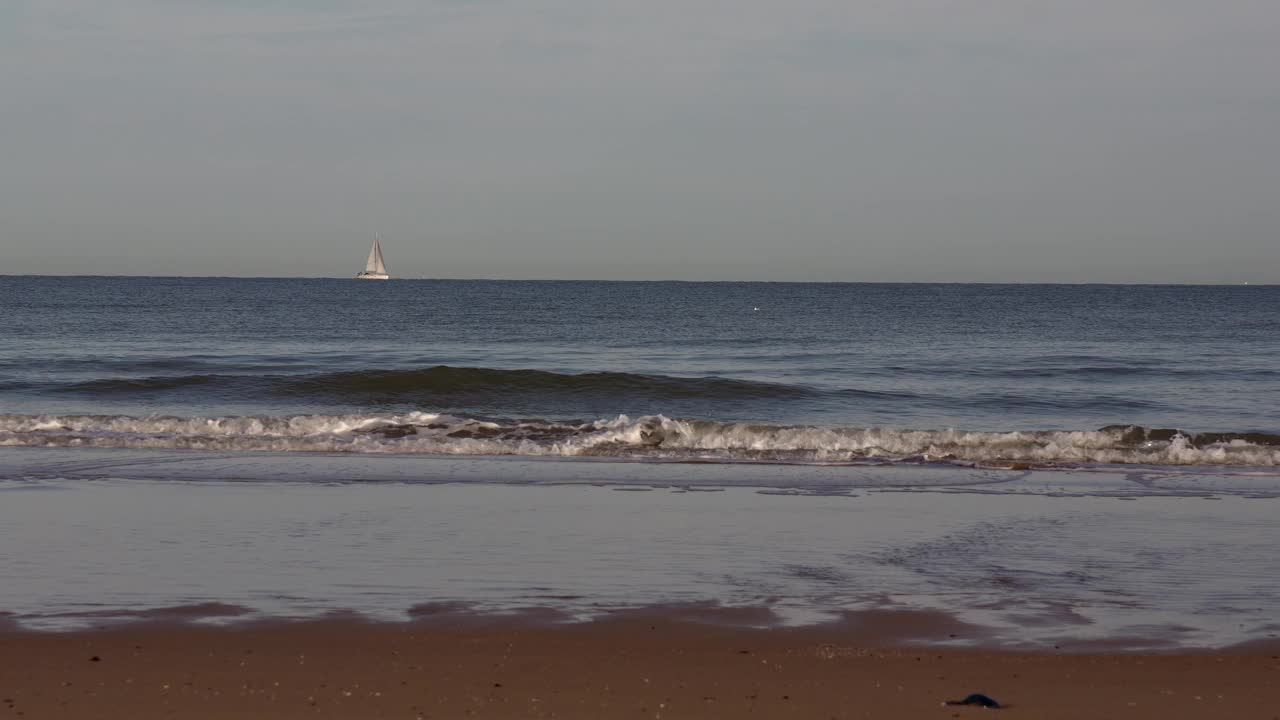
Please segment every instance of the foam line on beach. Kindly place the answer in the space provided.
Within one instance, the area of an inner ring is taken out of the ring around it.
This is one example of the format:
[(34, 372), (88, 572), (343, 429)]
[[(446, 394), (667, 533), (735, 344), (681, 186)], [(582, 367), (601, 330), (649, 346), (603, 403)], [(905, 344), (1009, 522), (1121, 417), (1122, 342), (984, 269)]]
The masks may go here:
[(1187, 432), (1120, 424), (1093, 430), (1053, 430), (973, 431), (961, 429), (832, 428), (723, 422), (652, 415), (633, 418), (625, 415), (591, 420), (485, 419), (424, 412), (368, 414), (206, 417), (99, 415), (0, 415), (0, 446), (84, 448), (181, 449), (227, 452), (324, 452), (449, 455), (594, 457), (715, 462), (826, 463), (968, 463), (988, 467), (1069, 467), (1126, 464), (1166, 466), (1227, 466), (1280, 467), (1280, 437), (1258, 432)]

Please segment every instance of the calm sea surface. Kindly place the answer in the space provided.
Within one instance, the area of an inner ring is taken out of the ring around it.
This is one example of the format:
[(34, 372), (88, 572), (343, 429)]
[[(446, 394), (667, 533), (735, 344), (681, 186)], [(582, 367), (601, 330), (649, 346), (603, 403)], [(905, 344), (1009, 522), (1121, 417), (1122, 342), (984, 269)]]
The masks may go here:
[(1280, 466), (1280, 287), (574, 282), (0, 277), (0, 444), (253, 450), (548, 455), (787, 462), (946, 462)]

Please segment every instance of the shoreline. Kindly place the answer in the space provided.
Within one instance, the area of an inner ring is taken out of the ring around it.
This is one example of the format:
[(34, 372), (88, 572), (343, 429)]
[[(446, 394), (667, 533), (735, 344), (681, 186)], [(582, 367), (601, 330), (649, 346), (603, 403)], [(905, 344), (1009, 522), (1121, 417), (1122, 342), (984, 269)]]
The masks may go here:
[(362, 484), (636, 487), (659, 490), (706, 490), (741, 489), (841, 495), (864, 492), (1021, 494), (1132, 499), (1148, 497), (1235, 497), (1266, 500), (1280, 497), (1280, 467), (1243, 465), (1147, 464), (988, 464), (961, 462), (802, 462), (603, 456), (365, 452), (277, 450), (224, 450), (193, 448), (0, 445), (0, 482), (43, 483), (114, 480), (191, 483)]
[[(866, 487), (861, 475), (874, 476), (873, 487), (904, 476), (971, 475), (965, 485), (992, 483), (1029, 474), (1172, 474), (1262, 480), (1280, 477), (1280, 458), (1274, 442), (1256, 444), (1258, 433), (1161, 431), (1130, 425), (1130, 431), (1144, 433), (1174, 432), (1183, 440), (1157, 452), (1130, 447), (1111, 436), (1121, 425), (1092, 429), (910, 429), (872, 426), (863, 428), (804, 423), (767, 423), (747, 445), (759, 443), (762, 448), (741, 448), (740, 428), (754, 423), (734, 420), (694, 420), (712, 428), (689, 431), (679, 418), (622, 414), (572, 422), (579, 427), (558, 445), (525, 444), (526, 423), (542, 424), (544, 433), (559, 432), (563, 423), (534, 420), (509, 421), (505, 429), (489, 428), (491, 421), (437, 414), (383, 412), (359, 415), (301, 412), (276, 415), (149, 416), (68, 412), (0, 413), (0, 473), (8, 477), (14, 468), (31, 467), (42, 474), (46, 460), (73, 453), (90, 462), (85, 469), (72, 469), (72, 477), (84, 477), (98, 459), (113, 456), (144, 479), (167, 479), (148, 466), (163, 454), (195, 471), (191, 479), (204, 479), (200, 465), (227, 460), (241, 469), (277, 465), (283, 457), (312, 462), (328, 458), (346, 464), (398, 461), (450, 463), (529, 463), (750, 469), (755, 487), (775, 487), (768, 471), (783, 475), (782, 485), (832, 484), (831, 474), (853, 476), (852, 482), (836, 477), (833, 484)], [(1000, 449), (1007, 442), (1071, 443), (1077, 434), (1093, 438), (1083, 446), (1056, 454), (1045, 448)], [(891, 436), (886, 442), (909, 445), (879, 454), (857, 446), (882, 433)], [(364, 480), (401, 481), (404, 473), (384, 467), (379, 471), (357, 470)], [(300, 419), (312, 424), (310, 431), (279, 427), (270, 433), (253, 426), (265, 420), (283, 426)], [(987, 449), (972, 454), (952, 436), (984, 437)], [(204, 424), (230, 422), (239, 430), (204, 434)], [(772, 435), (794, 431), (808, 435), (809, 440), (779, 439)], [(1280, 491), (1274, 484), (1263, 488), (1273, 496)], [(647, 434), (655, 440), (650, 444), (636, 439)], [(1236, 454), (1246, 449), (1256, 454), (1251, 458)], [(664, 446), (668, 432), (675, 444)], [(501, 472), (488, 476), (500, 482)], [(615, 441), (621, 449), (607, 450)], [(834, 447), (823, 444), (836, 437)]]
[(47, 632), (0, 629), (0, 718), (116, 718), (473, 717), (600, 717), (721, 718), (735, 717), (936, 718), (983, 716), (981, 708), (940, 706), (943, 701), (981, 691), (1006, 705), (1005, 715), (1040, 718), (1272, 717), (1280, 703), (1280, 643), (1250, 644), (1225, 650), (1166, 653), (1067, 652), (913, 647), (894, 643), (891, 637), (946, 630), (945, 616), (886, 612), (876, 623), (794, 627), (744, 627), (761, 619), (749, 610), (709, 611), (690, 606), (643, 609), (585, 623), (560, 624), (555, 616), (532, 613), (503, 617), (469, 614), (446, 606), (406, 623), (369, 622), (349, 616), (300, 621), (254, 621), (222, 627), (198, 626), (168, 618), (105, 629)]
[(1182, 645), (1175, 629), (1152, 624), (1145, 635), (1061, 636), (1051, 644), (1011, 639), (1006, 628), (986, 626), (965, 620), (960, 613), (890, 604), (863, 609), (837, 609), (805, 622), (791, 622), (767, 605), (725, 605), (713, 600), (596, 608), (594, 613), (583, 615), (554, 605), (495, 607), (470, 602), (445, 600), (420, 603), (407, 608), (401, 616), (373, 615), (354, 609), (333, 609), (309, 615), (268, 614), (250, 607), (218, 601), (142, 608), (111, 608), (28, 616), (0, 610), (0, 639), (27, 636), (109, 636), (117, 634), (161, 632), (231, 633), (336, 627), (364, 628), (372, 632), (467, 632), (520, 631), (590, 633), (635, 624), (706, 630), (714, 632), (836, 642), (853, 647), (925, 652), (986, 653), (1037, 656), (1190, 656), (1280, 654), (1280, 622), (1249, 640), (1213, 645)]

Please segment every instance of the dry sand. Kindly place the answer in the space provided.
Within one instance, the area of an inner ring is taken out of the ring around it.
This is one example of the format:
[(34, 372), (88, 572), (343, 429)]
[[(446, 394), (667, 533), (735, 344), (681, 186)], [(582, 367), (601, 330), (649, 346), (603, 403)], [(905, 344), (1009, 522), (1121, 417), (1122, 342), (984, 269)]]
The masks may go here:
[[(143, 625), (58, 633), (0, 630), (0, 718), (410, 718), (736, 718), (749, 717), (844, 718), (1280, 718), (1280, 648), (1263, 644), (1210, 653), (1152, 654), (1047, 653), (890, 647), (913, 623), (932, 632), (949, 630), (945, 617), (887, 614), (871, 624), (892, 635), (869, 631), (867, 623), (792, 629), (750, 629), (751, 613), (733, 619), (739, 626), (709, 623), (697, 611), (629, 613), (608, 620), (572, 625), (552, 623), (554, 616), (500, 620), (449, 613), (422, 612), (416, 622), (377, 625), (346, 617), (295, 623), (255, 623), (219, 628), (176, 623), (170, 618)], [(942, 700), (983, 692), (1010, 706), (1001, 710), (941, 706)]]

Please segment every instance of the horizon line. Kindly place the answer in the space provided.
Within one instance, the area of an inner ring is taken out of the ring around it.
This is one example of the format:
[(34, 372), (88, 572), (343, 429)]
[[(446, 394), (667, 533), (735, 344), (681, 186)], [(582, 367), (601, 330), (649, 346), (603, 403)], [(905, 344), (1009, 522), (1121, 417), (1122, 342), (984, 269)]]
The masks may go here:
[[(391, 277), (391, 281), (467, 282), (628, 283), (653, 283), (792, 284), (926, 285), (991, 285), (1138, 286), (1169, 287), (1225, 286), (1276, 287), (1280, 282), (1226, 281), (1166, 282), (1072, 281), (975, 281), (953, 280), (807, 280), (717, 279), (699, 280), (654, 278), (622, 279), (566, 278), (442, 277)], [(356, 280), (355, 276), (269, 276), (229, 275), (172, 275), (90, 274), (77, 273), (59, 274), (24, 273), (0, 273), (0, 278), (118, 278), (165, 279), (307, 280)]]

